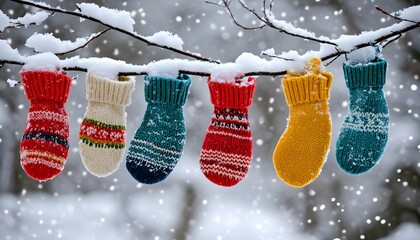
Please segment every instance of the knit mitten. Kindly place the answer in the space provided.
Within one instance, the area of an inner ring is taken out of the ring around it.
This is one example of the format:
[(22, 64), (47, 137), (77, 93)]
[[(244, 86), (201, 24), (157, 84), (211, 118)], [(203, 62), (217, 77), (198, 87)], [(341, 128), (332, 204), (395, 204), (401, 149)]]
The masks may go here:
[(68, 157), (69, 141), (69, 128), (68, 117), (64, 107), (69, 95), (71, 83), (71, 78), (64, 73), (60, 72), (36, 71), (21, 71), (20, 75), (26, 96), (30, 103), (28, 116), (20, 145), (20, 152), (21, 164), (27, 175), (36, 180), (45, 181), (53, 178), (59, 174), (63, 169)]
[(341, 168), (348, 173), (353, 174), (361, 174), (371, 169), (379, 160), (385, 148), (388, 137), (389, 119), (388, 108), (382, 88), (386, 81), (386, 76), (387, 62), (381, 59), (377, 61), (364, 64), (350, 65), (346, 63), (342, 64), (347, 87), (349, 88), (350, 94), (349, 108), (350, 112), (346, 117), (343, 125), (340, 131), (336, 147), (336, 159)]
[(88, 103), (83, 121), (80, 127), (79, 138), (79, 149), (82, 161), (86, 169), (91, 173), (99, 177), (104, 177), (109, 175), (118, 169), (123, 158), (125, 146), (126, 124), (126, 116), (125, 109), (131, 102), (131, 94), (134, 88), (134, 79), (127, 78), (126, 81), (120, 81), (104, 78), (88, 73), (87, 78), (86, 96)]
[(186, 134), (183, 111), (182, 107), (186, 101), (189, 88), (191, 84), (190, 76), (182, 74), (178, 79), (155, 76), (145, 76), (145, 97), (147, 104), (146, 112), (143, 121), (137, 131), (130, 145), (127, 158), (126, 166), (131, 175), (139, 182), (149, 184), (153, 184), (162, 181), (169, 175), (176, 165), (181, 156), (185, 142)]
[(328, 102), (333, 76), (328, 72), (319, 71), (319, 67), (321, 62), (320, 58), (314, 58), (308, 63), (306, 75), (289, 73), (285, 75), (282, 82), (284, 92), (289, 109), (289, 114), (287, 128), (279, 140), (275, 149), (273, 156), (273, 161), (276, 172), (281, 179), (288, 184), (294, 187), (302, 187), (315, 180), (320, 173), (326, 159), (329, 149), (332, 128)]
[(200, 156), (200, 167), (205, 176), (211, 181), (218, 185), (227, 187), (235, 185), (245, 178), (252, 160), (252, 135), (248, 118), (248, 109), (252, 104), (253, 97), (256, 84), (255, 78), (250, 77), (245, 84), (212, 81), (209, 77), (208, 85), (211, 101), (214, 106), (214, 110), (211, 121), (205, 136)]

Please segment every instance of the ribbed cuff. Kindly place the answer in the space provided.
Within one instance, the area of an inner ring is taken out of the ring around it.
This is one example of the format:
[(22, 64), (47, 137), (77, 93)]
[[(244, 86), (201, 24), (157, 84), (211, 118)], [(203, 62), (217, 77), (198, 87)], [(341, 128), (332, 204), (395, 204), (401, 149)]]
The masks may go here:
[(26, 95), (29, 101), (36, 100), (49, 100), (59, 102), (63, 104), (67, 101), (69, 95), (71, 83), (71, 78), (66, 75), (65, 73), (61, 72), (37, 71), (21, 71), (20, 74), (21, 79), (24, 89)]
[(252, 77), (248, 77), (248, 84), (243, 85), (234, 83), (226, 82), (222, 82), (212, 81), (209, 76), (208, 85), (210, 93), (211, 102), (215, 107), (224, 108), (242, 109), (249, 108), (252, 104), (254, 93), (256, 86), (256, 79)]
[(386, 83), (386, 78), (387, 62), (381, 58), (379, 61), (366, 64), (349, 65), (348, 63), (343, 63), (343, 69), (347, 87), (349, 88), (366, 87), (381, 87)]
[(321, 74), (312, 74), (301, 76), (294, 76), (286, 75), (282, 82), (284, 91), (288, 105), (293, 105), (328, 100), (330, 96), (330, 91), (332, 83), (333, 76), (328, 72), (321, 72)]
[(121, 81), (113, 80), (106, 78), (99, 77), (92, 73), (87, 73), (86, 90), (86, 97), (88, 101), (95, 102), (105, 103), (115, 105), (121, 105), (126, 106), (131, 103), (131, 94), (134, 89), (135, 83), (134, 79), (132, 77), (127, 81)]
[(178, 78), (171, 78), (156, 76), (145, 76), (145, 96), (146, 102), (151, 103), (162, 103), (180, 106), (182, 106), (185, 104), (187, 97), (189, 88), (191, 84), (191, 80), (190, 76), (185, 74), (181, 74)]

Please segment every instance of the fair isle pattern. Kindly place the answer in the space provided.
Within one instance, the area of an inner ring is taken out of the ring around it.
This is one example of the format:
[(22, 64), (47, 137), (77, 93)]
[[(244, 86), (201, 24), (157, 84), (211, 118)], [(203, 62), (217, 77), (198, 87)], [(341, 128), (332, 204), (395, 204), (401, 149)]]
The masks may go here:
[(65, 115), (58, 113), (46, 111), (36, 111), (34, 112), (29, 112), (28, 114), (28, 118), (30, 118), (34, 120), (40, 120), (57, 121), (62, 123), (66, 123), (69, 120), (67, 115)]
[(200, 167), (205, 176), (217, 184), (225, 186), (230, 186), (234, 185), (246, 177), (252, 158), (252, 134), (250, 128), (247, 114), (247, 110), (243, 110), (224, 108), (226, 109), (215, 108), (203, 145), (200, 155)]
[(240, 135), (241, 134), (227, 133), (229, 132), (213, 131), (211, 130), (207, 132), (210, 134), (219, 135), (231, 137), (245, 140), (249, 140), (252, 141), (252, 137), (248, 137)]
[[(143, 146), (134, 146), (132, 147), (140, 151), (149, 153), (155, 155), (157, 156), (155, 157), (162, 157), (173, 160), (177, 160), (178, 158), (178, 156), (171, 156), (165, 155), (161, 153), (160, 154), (155, 152), (154, 150), (147, 148)], [(131, 155), (137, 157), (137, 156), (146, 158), (150, 159), (149, 160), (153, 158), (148, 158), (149, 157), (148, 156), (143, 154), (139, 152), (132, 152)], [(167, 164), (168, 166), (172, 166), (172, 164)], [(181, 155), (180, 153), (179, 156)], [(138, 165), (140, 165), (139, 163)]]
[(387, 113), (360, 112), (355, 111), (350, 113), (350, 114), (345, 120), (343, 125), (343, 129), (351, 129), (356, 131), (365, 132), (387, 133), (389, 128), (389, 114)]
[[(209, 164), (202, 168), (203, 172), (208, 173), (214, 173), (219, 174), (221, 173), (227, 176), (233, 177), (237, 180), (240, 180), (244, 178), (246, 174), (246, 172), (234, 170), (233, 168), (228, 168), (229, 165), (233, 166), (237, 166), (239, 168), (243, 169), (247, 169), (252, 159), (250, 156), (246, 156), (242, 155), (225, 153), (220, 151), (210, 150), (203, 150), (200, 155), (200, 159), (206, 161), (213, 162), (213, 164)], [(223, 165), (215, 164), (217, 162), (223, 162)]]
[(216, 109), (214, 114), (212, 116), (212, 120), (211, 125), (215, 127), (220, 127), (229, 129), (242, 130), (249, 131), (249, 122), (247, 117), (247, 113), (246, 113), (242, 111), (233, 109), (227, 109)]
[(58, 136), (55, 136), (51, 134), (40, 131), (41, 132), (26, 132), (22, 137), (22, 141), (27, 140), (41, 140), (55, 143), (61, 145), (65, 146), (67, 149), (69, 146), (68, 141)]
[(129, 162), (134, 164), (138, 166), (145, 166), (158, 169), (160, 171), (167, 173), (176, 166), (177, 160), (180, 158), (181, 154), (167, 154), (172, 151), (158, 147), (153, 147), (153, 144), (150, 144), (142, 142), (137, 141), (130, 146), (138, 151), (130, 151), (127, 159)]
[(85, 118), (84, 119), (81, 125), (79, 135), (79, 139), (84, 143), (92, 147), (101, 148), (110, 148), (121, 149), (125, 148), (125, 126), (121, 125), (117, 125), (107, 124), (93, 119)]
[(61, 157), (55, 156), (55, 155), (43, 152), (35, 151), (23, 151), (21, 156), (24, 158), (28, 157), (28, 158), (32, 157), (36, 157), (47, 158), (54, 160), (54, 161), (62, 164), (67, 160)]
[[(152, 147), (160, 151), (165, 152), (166, 152), (178, 155), (180, 156), (183, 153), (178, 151), (177, 151), (163, 148), (159, 147), (154, 144), (150, 142), (144, 141), (140, 139), (133, 139), (133, 141), (138, 143), (147, 145)], [(178, 135), (177, 133), (177, 136), (183, 136), (186, 134), (182, 134)]]
[(39, 165), (43, 165), (47, 167), (55, 169), (59, 171), (61, 171), (64, 169), (64, 165), (61, 163), (53, 162), (49, 160), (41, 158), (29, 157), (27, 157), (23, 159), (21, 163), (24, 167), (24, 165), (32, 164)]
[(202, 168), (202, 172), (205, 174), (216, 174), (220, 176), (228, 177), (230, 179), (234, 179), (232, 180), (239, 181), (246, 177), (246, 172), (243, 172), (239, 170), (235, 170), (231, 168), (218, 164), (210, 164), (204, 168)]

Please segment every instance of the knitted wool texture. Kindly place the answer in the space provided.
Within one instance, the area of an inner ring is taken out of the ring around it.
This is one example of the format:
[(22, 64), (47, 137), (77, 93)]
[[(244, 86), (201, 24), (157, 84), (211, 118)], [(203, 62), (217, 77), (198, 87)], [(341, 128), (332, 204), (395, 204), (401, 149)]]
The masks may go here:
[(88, 105), (79, 132), (79, 149), (81, 158), (84, 165), (87, 170), (94, 175), (101, 177), (107, 176), (118, 169), (123, 158), (125, 146), (126, 127), (126, 116), (125, 109), (131, 102), (131, 94), (134, 88), (134, 79), (131, 78), (127, 81), (118, 81), (96, 76), (88, 72), (87, 78), (86, 97), (88, 101)]
[(65, 74), (61, 72), (35, 71), (21, 71), (20, 75), (24, 90), (30, 104), (29, 109), (28, 116), (20, 145), (20, 152), (21, 164), (27, 175), (36, 180), (45, 181), (53, 178), (59, 174), (63, 169), (68, 157), (69, 139), (69, 130), (68, 117), (64, 107), (69, 95), (71, 83), (71, 79)]
[(388, 108), (382, 88), (386, 81), (387, 62), (384, 59), (366, 64), (350, 65), (344, 62), (343, 67), (346, 84), (350, 92), (349, 114), (347, 115), (340, 131), (336, 147), (336, 159), (341, 168), (348, 173), (353, 174), (360, 174), (369, 170), (377, 164), (385, 148), (388, 139), (389, 117)]
[(208, 84), (211, 101), (214, 106), (214, 110), (211, 121), (205, 136), (200, 156), (200, 167), (205, 176), (212, 182), (218, 185), (227, 187), (235, 185), (245, 178), (252, 160), (252, 135), (248, 118), (248, 109), (252, 104), (253, 97), (256, 85), (255, 78), (248, 78), (248, 83), (244, 85), (234, 83), (213, 81), (209, 78)]
[(152, 184), (162, 181), (171, 173), (181, 156), (185, 142), (186, 134), (183, 111), (182, 107), (186, 101), (189, 88), (191, 84), (190, 76), (182, 74), (178, 79), (155, 76), (145, 76), (145, 97), (147, 104), (147, 108), (142, 122), (130, 144), (126, 164), (127, 169), (134, 178), (141, 183)]
[(329, 149), (332, 128), (328, 102), (333, 76), (328, 72), (319, 71), (319, 67), (321, 62), (320, 58), (314, 58), (308, 63), (306, 75), (289, 73), (284, 76), (282, 83), (287, 103), (289, 106), (289, 115), (287, 127), (278, 142), (273, 155), (273, 161), (276, 172), (281, 179), (288, 184), (294, 187), (302, 187), (315, 180), (320, 173), (326, 159)]

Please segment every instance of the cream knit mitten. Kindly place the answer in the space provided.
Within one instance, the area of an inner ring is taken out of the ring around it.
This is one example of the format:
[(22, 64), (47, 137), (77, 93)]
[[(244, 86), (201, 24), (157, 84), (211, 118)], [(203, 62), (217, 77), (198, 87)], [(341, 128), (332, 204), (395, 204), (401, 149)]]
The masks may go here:
[(113, 80), (97, 76), (88, 72), (87, 79), (87, 85), (86, 96), (88, 101), (88, 105), (80, 128), (79, 137), (79, 149), (82, 161), (87, 170), (94, 175), (100, 177), (104, 177), (109, 175), (118, 169), (123, 158), (125, 146), (125, 138), (126, 132), (125, 128), (126, 122), (126, 118), (125, 107), (131, 103), (131, 94), (134, 88), (135, 83), (134, 78), (127, 78), (122, 81)]

